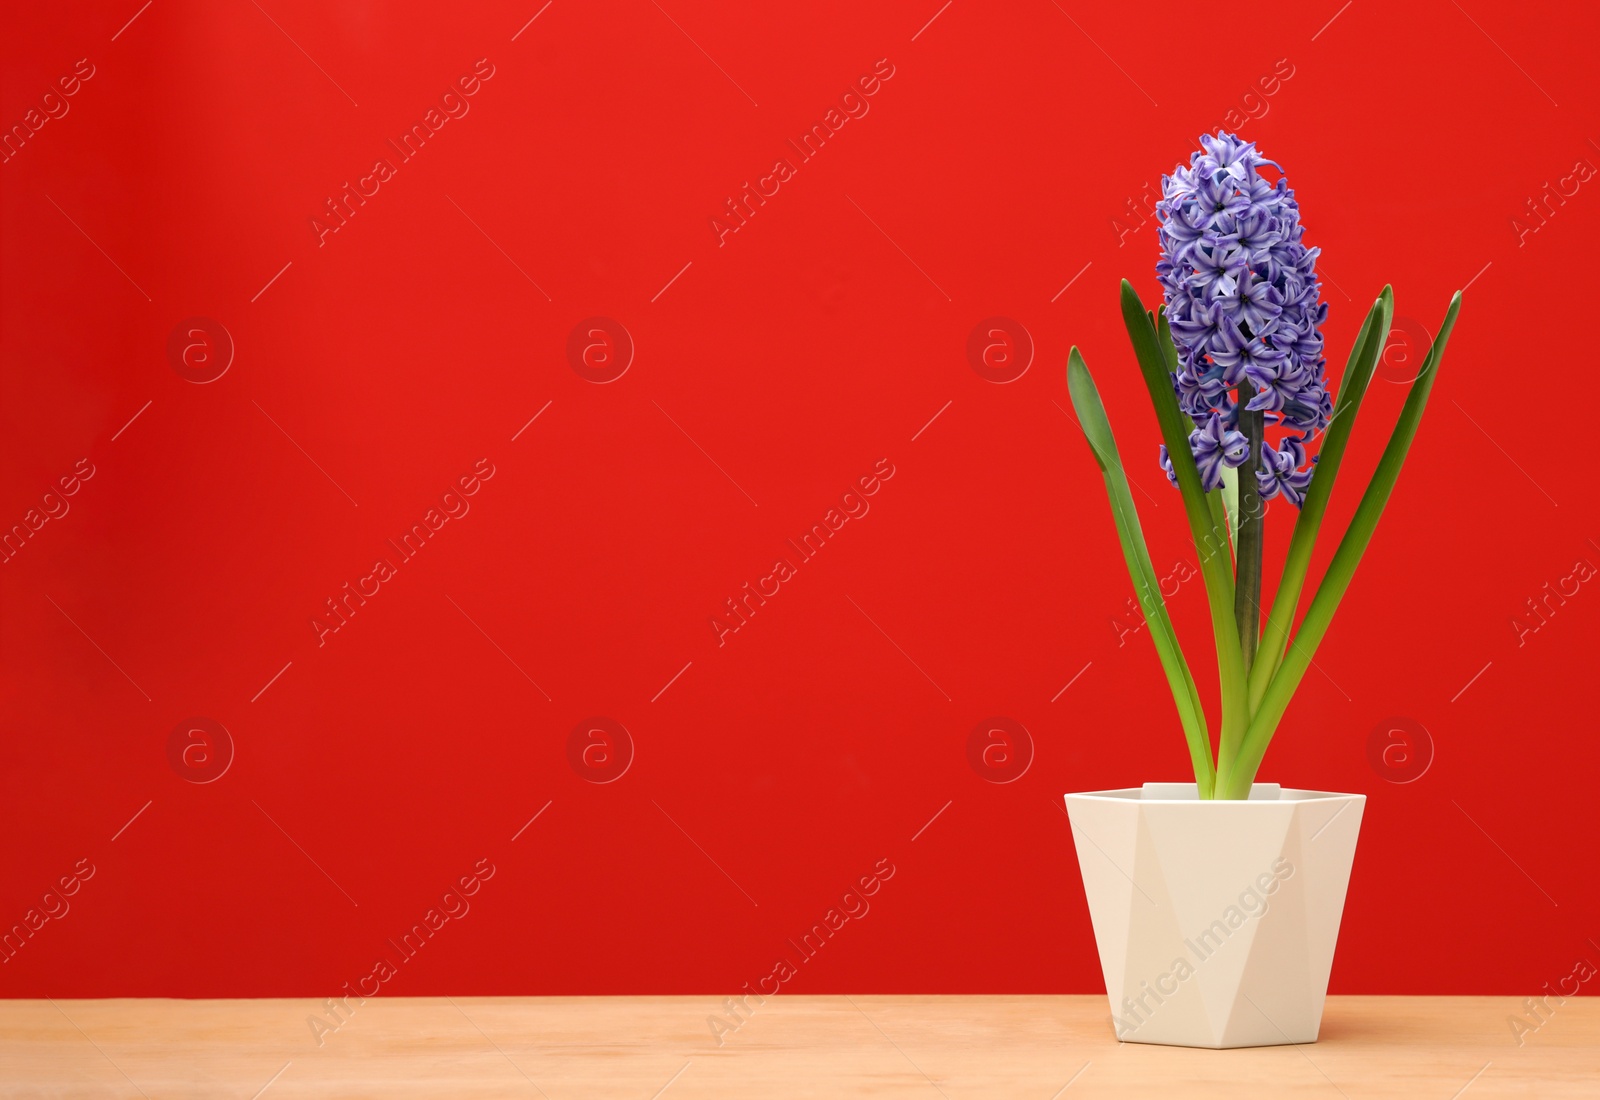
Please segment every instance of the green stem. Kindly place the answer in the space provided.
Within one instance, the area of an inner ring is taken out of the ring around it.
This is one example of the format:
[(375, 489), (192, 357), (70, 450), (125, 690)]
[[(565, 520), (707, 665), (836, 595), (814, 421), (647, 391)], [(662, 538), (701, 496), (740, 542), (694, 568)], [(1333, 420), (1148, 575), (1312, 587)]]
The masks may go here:
[(1260, 638), (1260, 605), (1264, 536), (1264, 503), (1260, 497), (1255, 472), (1258, 468), (1263, 444), (1264, 416), (1261, 411), (1247, 411), (1242, 408), (1255, 394), (1255, 387), (1248, 379), (1240, 381), (1238, 398), (1241, 406), (1239, 429), (1246, 437), (1248, 444), (1248, 459), (1240, 468), (1238, 495), (1239, 523), (1237, 541), (1234, 611), (1244, 674), (1249, 677)]

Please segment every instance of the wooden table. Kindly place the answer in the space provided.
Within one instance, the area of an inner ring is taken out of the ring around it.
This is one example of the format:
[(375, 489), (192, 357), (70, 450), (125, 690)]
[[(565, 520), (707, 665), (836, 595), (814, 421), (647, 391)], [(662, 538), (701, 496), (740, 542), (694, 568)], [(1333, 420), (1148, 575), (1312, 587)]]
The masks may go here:
[[(1600, 1001), (1570, 998), (1518, 1044), (1508, 1019), (1527, 1008), (1514, 998), (1330, 997), (1319, 1044), (1215, 1052), (1115, 1043), (1104, 1000), (1098, 996), (776, 996), (739, 1021), (713, 997), (521, 998), (376, 998), (356, 1007), (337, 1029), (315, 1034), (310, 1017), (336, 1022), (321, 1003), (304, 1000), (0, 1000), (0, 1096), (194, 1097), (287, 1100), (297, 1097), (470, 1097), (627, 1098), (950, 1097), (1073, 1100), (1078, 1097), (1435, 1097), (1445, 1099), (1600, 1097)], [(715, 1038), (708, 1020), (715, 1014), (738, 1027)]]

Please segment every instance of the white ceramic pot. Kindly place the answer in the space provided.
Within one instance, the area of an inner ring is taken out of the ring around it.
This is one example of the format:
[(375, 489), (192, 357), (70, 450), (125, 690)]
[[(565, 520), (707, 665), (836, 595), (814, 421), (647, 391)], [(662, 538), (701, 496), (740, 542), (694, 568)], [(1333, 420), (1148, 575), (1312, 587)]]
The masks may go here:
[(1148, 783), (1141, 787), (1065, 795), (1117, 1039), (1121, 1041), (1212, 1048), (1316, 1042), (1365, 796), (1289, 789), (1257, 783), (1248, 800), (1201, 801), (1195, 784)]

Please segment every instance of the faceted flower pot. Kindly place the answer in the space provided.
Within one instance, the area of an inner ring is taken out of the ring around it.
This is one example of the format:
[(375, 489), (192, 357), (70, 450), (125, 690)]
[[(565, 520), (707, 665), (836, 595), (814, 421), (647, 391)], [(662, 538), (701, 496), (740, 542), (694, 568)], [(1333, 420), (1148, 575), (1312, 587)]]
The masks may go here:
[(1212, 1048), (1310, 1043), (1316, 1040), (1366, 796), (1288, 789), (1257, 783), (1247, 801), (1201, 801), (1194, 784), (1146, 783), (1144, 787), (1065, 795), (1117, 1039), (1121, 1041)]

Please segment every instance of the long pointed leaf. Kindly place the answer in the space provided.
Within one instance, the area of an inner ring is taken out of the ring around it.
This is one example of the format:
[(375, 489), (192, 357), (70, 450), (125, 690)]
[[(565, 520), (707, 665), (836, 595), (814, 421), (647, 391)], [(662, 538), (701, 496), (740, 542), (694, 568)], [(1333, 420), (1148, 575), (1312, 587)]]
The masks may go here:
[(1249, 721), (1247, 690), (1239, 644), (1233, 618), (1234, 581), (1226, 551), (1228, 536), (1226, 521), (1217, 522), (1222, 510), (1208, 502), (1188, 441), (1188, 419), (1179, 407), (1159, 335), (1134, 288), (1124, 279), (1121, 288), (1121, 310), (1177, 479), (1200, 564), (1210, 607), (1221, 689), (1222, 711), (1218, 766), (1231, 762)]
[(1125, 561), (1182, 722), (1201, 796), (1211, 798), (1215, 775), (1206, 720), (1197, 689), (1166, 608), (1110, 425), (1093, 379), (1075, 346), (1069, 355), (1068, 380), (1074, 411), (1101, 469)]
[(1300, 513), (1296, 521), (1280, 579), (1265, 626), (1257, 661), (1250, 674), (1250, 710), (1254, 715), (1284, 655), (1315, 544), (1360, 405), (1386, 342), (1392, 313), (1392, 288), (1387, 285), (1370, 309), (1350, 353), (1333, 417), (1323, 436), (1314, 473)]
[(1413, 383), (1379, 463), (1309, 607), (1301, 625), (1268, 689), (1245, 737), (1238, 759), (1225, 773), (1219, 768), (1219, 796), (1244, 797), (1239, 791), (1247, 792), (1278, 724), (1328, 628), (1389, 499), (1416, 432), (1460, 308), (1462, 295), (1459, 290), (1453, 297), (1438, 336), (1428, 354), (1421, 372)]

